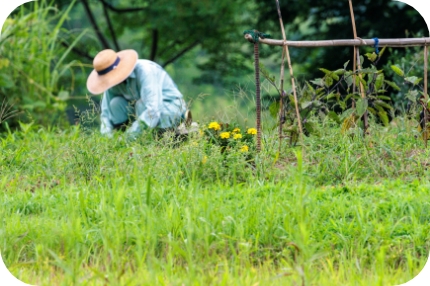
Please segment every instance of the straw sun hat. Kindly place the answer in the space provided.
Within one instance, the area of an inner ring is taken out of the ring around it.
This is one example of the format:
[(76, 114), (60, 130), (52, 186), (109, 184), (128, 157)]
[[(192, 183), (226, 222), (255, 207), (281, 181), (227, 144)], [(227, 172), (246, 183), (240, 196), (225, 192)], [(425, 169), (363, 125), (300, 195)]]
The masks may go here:
[(138, 55), (136, 51), (131, 49), (118, 52), (116, 52), (110, 49), (106, 49), (98, 53), (94, 59), (93, 64), (94, 69), (89, 76), (87, 80), (87, 89), (93, 94), (99, 94), (120, 83), (126, 79), (132, 72), (138, 59)]

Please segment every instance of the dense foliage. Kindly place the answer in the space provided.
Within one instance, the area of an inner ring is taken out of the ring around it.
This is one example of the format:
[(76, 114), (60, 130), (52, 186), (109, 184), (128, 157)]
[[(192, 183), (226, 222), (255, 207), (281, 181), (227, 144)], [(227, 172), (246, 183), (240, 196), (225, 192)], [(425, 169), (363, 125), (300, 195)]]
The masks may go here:
[[(18, 120), (27, 121), (33, 120), (37, 123), (46, 125), (53, 124), (67, 124), (65, 113), (68, 98), (77, 84), (83, 84), (75, 81), (74, 67), (82, 67), (80, 60), (70, 60), (66, 59), (72, 48), (82, 37), (85, 31), (73, 37), (69, 49), (60, 44), (71, 39), (70, 32), (61, 28), (68, 15), (69, 11), (73, 7), (73, 3), (63, 12), (47, 5), (45, 1), (34, 2), (33, 10), (29, 11), (22, 7), (13, 18), (8, 18), (4, 24), (0, 40), (0, 101), (4, 104), (0, 112), (0, 123), (5, 119), (3, 111), (10, 108), (9, 112), (15, 112), (13, 117), (8, 121), (9, 127), (14, 129), (18, 124)], [(3, 124), (0, 124), (0, 132), (6, 128)]]

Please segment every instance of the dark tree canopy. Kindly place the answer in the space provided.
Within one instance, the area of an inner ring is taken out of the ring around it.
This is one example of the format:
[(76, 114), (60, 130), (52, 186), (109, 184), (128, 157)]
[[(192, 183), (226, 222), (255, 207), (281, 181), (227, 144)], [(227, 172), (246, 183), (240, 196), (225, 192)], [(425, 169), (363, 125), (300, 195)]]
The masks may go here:
[[(271, 34), (273, 38), (282, 39), (275, 0), (179, 0), (76, 0), (66, 28), (80, 30), (89, 27), (91, 36), (85, 38), (73, 49), (75, 54), (90, 62), (97, 52), (108, 47), (116, 50), (132, 48), (139, 52), (140, 58), (146, 58), (157, 62), (163, 66), (169, 65), (182, 57), (198, 46), (207, 59), (204, 63), (193, 63), (201, 69), (200, 82), (220, 83), (231, 77), (233, 78), (251, 71), (252, 52), (243, 48), (247, 45), (241, 34), (244, 30), (254, 28)], [(316, 0), (280, 0), (283, 20), (287, 28), (287, 38), (292, 40), (353, 39), (353, 34), (348, 1)], [(426, 23), (419, 13), (411, 7), (403, 3), (390, 0), (354, 0), (353, 4), (358, 36), (362, 38), (394, 38), (428, 36)], [(352, 58), (352, 47), (337, 47), (335, 48), (302, 48), (291, 49), (292, 63), (300, 63), (306, 77), (315, 76), (319, 68), (336, 69)], [(266, 57), (276, 53), (279, 49), (265, 46), (261, 48), (261, 56)], [(53, 0), (54, 4), (63, 9), (70, 5), (70, 0)], [(388, 51), (378, 64), (382, 65), (387, 62)]]
[[(178, 1), (164, 0), (149, 1), (141, 0), (97, 0), (77, 0), (72, 12), (68, 28), (75, 29), (90, 28), (94, 36), (83, 41), (74, 51), (80, 55), (84, 55), (89, 61), (99, 50), (109, 48), (116, 50), (133, 48), (138, 52), (140, 57), (155, 61), (164, 67), (174, 62), (195, 47), (199, 46), (206, 55), (207, 61), (199, 64), (203, 71), (202, 78), (206, 81), (210, 81), (221, 76), (233, 75), (244, 70), (245, 57), (239, 48), (243, 43), (241, 32), (257, 20), (251, 10), (253, 6), (252, 1), (240, 0), (233, 1), (229, 0), (182, 0)], [(56, 4), (64, 10), (71, 1), (63, 0), (56, 0)]]

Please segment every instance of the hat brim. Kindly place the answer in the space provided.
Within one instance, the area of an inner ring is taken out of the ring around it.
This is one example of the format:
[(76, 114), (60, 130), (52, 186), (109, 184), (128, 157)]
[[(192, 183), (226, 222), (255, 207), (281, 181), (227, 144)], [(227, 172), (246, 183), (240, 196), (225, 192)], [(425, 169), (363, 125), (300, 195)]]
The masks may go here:
[(91, 72), (87, 80), (87, 88), (91, 93), (95, 95), (100, 94), (112, 87), (120, 83), (126, 79), (132, 72), (138, 59), (138, 55), (136, 51), (130, 49), (117, 52), (117, 56), (121, 59), (118, 65), (115, 69), (104, 75), (99, 75), (95, 69)]

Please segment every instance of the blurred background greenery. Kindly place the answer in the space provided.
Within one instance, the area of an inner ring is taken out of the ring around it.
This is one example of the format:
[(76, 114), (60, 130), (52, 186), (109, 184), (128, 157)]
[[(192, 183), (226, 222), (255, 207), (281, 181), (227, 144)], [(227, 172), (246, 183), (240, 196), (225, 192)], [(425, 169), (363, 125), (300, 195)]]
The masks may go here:
[[(64, 126), (77, 122), (79, 113), (96, 107), (102, 95), (90, 96), (86, 88), (86, 79), (92, 68), (92, 59), (100, 50), (108, 48), (116, 50), (135, 49), (141, 58), (153, 60), (164, 67), (178, 85), (197, 120), (202, 119), (233, 120), (252, 125), (254, 105), (253, 47), (242, 36), (244, 30), (255, 28), (270, 34), (273, 38), (282, 39), (275, 0), (178, 0), (174, 1), (160, 0), (40, 0), (22, 5), (13, 12), (3, 26), (0, 41), (0, 97), (2, 120), (8, 124), (0, 124), (0, 131), (18, 126), (18, 121), (33, 121), (39, 124)], [(288, 40), (349, 39), (353, 37), (348, 1), (312, 0), (281, 0), (280, 3)], [(384, 38), (427, 37), (429, 32), (425, 22), (418, 12), (404, 3), (386, 0), (353, 0), (358, 36), (362, 38)], [(353, 47), (331, 48), (290, 48), (295, 75), (299, 82), (321, 76), (320, 67), (332, 70), (342, 67), (345, 62), (352, 59)], [(389, 48), (384, 54), (378, 66), (396, 81), (394, 74), (388, 67), (392, 64), (398, 64), (411, 75), (423, 76), (422, 48)], [(261, 45), (261, 60), (269, 71), (279, 78), (281, 51), (279, 47)], [(391, 90), (389, 95), (400, 113), (406, 107), (402, 103), (404, 91)], [(274, 89), (263, 88), (263, 96), (270, 96)], [(286, 77), (286, 90), (290, 89), (288, 71)], [(373, 49), (363, 47), (362, 54)]]

